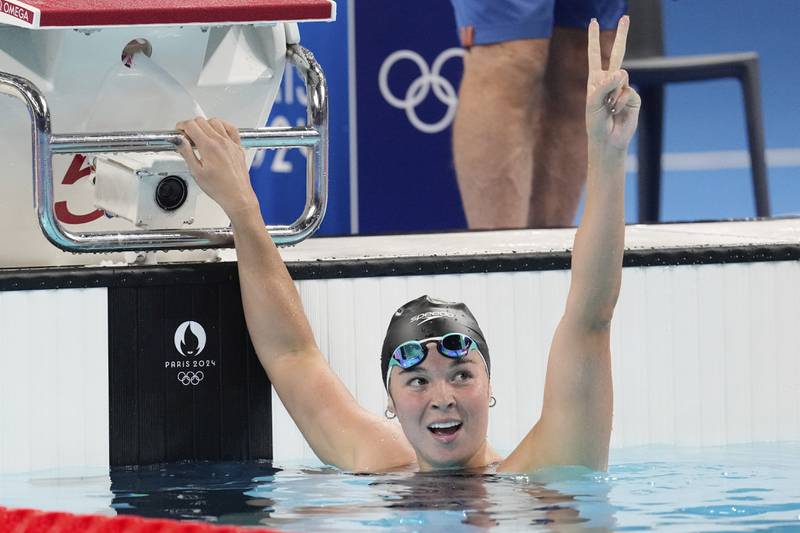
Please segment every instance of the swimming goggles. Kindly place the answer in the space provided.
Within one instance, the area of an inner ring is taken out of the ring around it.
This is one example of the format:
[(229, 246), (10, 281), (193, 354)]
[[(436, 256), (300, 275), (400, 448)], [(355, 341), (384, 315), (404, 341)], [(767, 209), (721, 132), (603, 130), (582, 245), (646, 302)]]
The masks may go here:
[(399, 345), (393, 352), (388, 367), (397, 366), (407, 369), (419, 364), (424, 360), (428, 352), (427, 344), (436, 340), (439, 352), (444, 356), (456, 359), (466, 356), (472, 348), (477, 348), (477, 344), (473, 339), (466, 335), (461, 333), (451, 333), (441, 336), (418, 340), (413, 340), (407, 341)]

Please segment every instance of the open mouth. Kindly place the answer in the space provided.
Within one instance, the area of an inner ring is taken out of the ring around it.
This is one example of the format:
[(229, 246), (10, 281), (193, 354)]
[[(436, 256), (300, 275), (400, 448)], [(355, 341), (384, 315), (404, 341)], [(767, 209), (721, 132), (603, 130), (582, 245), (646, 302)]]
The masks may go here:
[(462, 423), (458, 421), (451, 421), (447, 422), (440, 422), (434, 423), (429, 425), (428, 428), (434, 436), (438, 436), (445, 437), (454, 435), (462, 427)]

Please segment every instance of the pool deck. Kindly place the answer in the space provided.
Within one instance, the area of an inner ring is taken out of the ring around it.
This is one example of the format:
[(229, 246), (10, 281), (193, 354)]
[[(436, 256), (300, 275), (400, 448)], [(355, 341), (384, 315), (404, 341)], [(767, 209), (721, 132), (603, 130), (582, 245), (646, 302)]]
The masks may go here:
[[(281, 255), (287, 263), (315, 261), (348, 261), (366, 259), (489, 255), (562, 253), (571, 250), (576, 228), (539, 230), (463, 231), (444, 233), (409, 234), (381, 236), (313, 237), (296, 246), (281, 249)], [(800, 218), (785, 219), (643, 225), (630, 225), (626, 227), (626, 251), (692, 250), (699, 251), (706, 249), (760, 247), (800, 247)], [(235, 256), (232, 251), (223, 251), (223, 260), (232, 260)]]

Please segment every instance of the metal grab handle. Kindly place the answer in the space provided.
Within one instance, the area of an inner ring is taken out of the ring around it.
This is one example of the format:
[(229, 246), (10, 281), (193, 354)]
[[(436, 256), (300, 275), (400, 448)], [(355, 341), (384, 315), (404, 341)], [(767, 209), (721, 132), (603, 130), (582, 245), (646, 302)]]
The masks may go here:
[[(0, 72), (0, 93), (20, 98), (27, 106), (32, 124), (32, 156), (35, 203), (40, 226), (46, 238), (57, 247), (70, 252), (109, 252), (233, 247), (233, 234), (230, 228), (183, 230), (106, 231), (75, 233), (65, 230), (55, 217), (52, 160), (53, 154), (174, 151), (179, 135), (178, 131), (162, 132), (134, 132), (55, 135), (51, 133), (50, 114), (45, 97), (33, 83), (22, 77)], [(328, 99), (326, 82), (322, 71), (311, 52), (298, 45), (288, 45), (287, 58), (299, 72), (304, 80), (308, 96), (307, 113), (307, 127), (244, 129), (239, 131), (244, 148), (276, 148), (297, 147), (310, 148), (311, 157), (307, 165), (306, 201), (303, 213), (290, 225), (265, 226), (277, 245), (296, 244), (313, 234), (322, 222), (327, 205), (328, 163)]]

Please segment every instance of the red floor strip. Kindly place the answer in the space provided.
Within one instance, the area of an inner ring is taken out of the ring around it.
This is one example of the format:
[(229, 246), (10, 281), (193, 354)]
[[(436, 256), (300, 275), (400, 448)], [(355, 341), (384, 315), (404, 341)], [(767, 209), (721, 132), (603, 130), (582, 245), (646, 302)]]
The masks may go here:
[(276, 533), (276, 530), (261, 528), (244, 528), (233, 526), (217, 526), (205, 523), (185, 522), (162, 519), (151, 519), (129, 516), (110, 517), (95, 515), (77, 515), (60, 512), (49, 512), (26, 509), (8, 509), (0, 506), (0, 533)]

